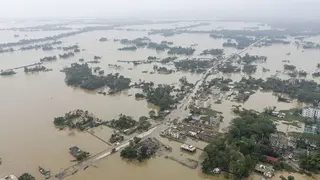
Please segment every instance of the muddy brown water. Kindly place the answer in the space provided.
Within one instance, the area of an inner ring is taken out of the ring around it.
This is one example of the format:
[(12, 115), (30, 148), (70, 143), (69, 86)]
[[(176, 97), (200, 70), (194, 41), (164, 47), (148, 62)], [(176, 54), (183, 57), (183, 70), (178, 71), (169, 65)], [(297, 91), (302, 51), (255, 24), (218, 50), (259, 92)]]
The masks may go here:
[[(0, 114), (0, 158), (2, 158), (2, 165), (0, 165), (0, 176), (12, 173), (19, 175), (27, 171), (39, 179), (43, 178), (38, 171), (38, 166), (50, 168), (53, 174), (73, 164), (73, 158), (68, 152), (69, 147), (76, 145), (92, 154), (97, 153), (109, 147), (105, 144), (87, 133), (72, 131), (59, 131), (54, 127), (52, 122), (54, 117), (61, 116), (68, 111), (76, 109), (83, 109), (93, 113), (98, 117), (107, 120), (115, 118), (121, 113), (132, 116), (136, 119), (143, 115), (147, 115), (152, 106), (145, 101), (136, 101), (132, 95), (140, 90), (132, 89), (115, 96), (106, 96), (98, 95), (94, 92), (88, 92), (77, 88), (69, 87), (64, 83), (64, 74), (58, 71), (81, 58), (91, 61), (94, 55), (103, 56), (102, 63), (93, 66), (101, 66), (107, 73), (116, 72), (132, 78), (133, 83), (139, 80), (153, 81), (157, 84), (177, 84), (179, 79), (185, 75), (190, 82), (196, 82), (201, 76), (196, 74), (180, 72), (171, 75), (149, 74), (140, 73), (145, 70), (151, 71), (153, 65), (143, 65), (135, 67), (131, 64), (117, 63), (117, 60), (143, 60), (148, 56), (167, 57), (167, 53), (146, 49), (140, 49), (135, 52), (121, 52), (116, 49), (123, 46), (112, 41), (102, 43), (97, 41), (100, 37), (115, 38), (126, 38), (130, 39), (147, 36), (147, 32), (132, 32), (111, 30), (113, 31), (100, 31), (86, 33), (63, 39), (63, 46), (79, 43), (79, 47), (86, 49), (72, 58), (50, 63), (43, 63), (46, 67), (54, 69), (50, 72), (45, 72), (33, 75), (25, 75), (22, 70), (17, 70), (18, 74), (11, 77), (0, 77), (0, 99), (1, 103)], [(68, 178), (76, 180), (98, 179), (187, 179), (212, 179), (201, 174), (199, 170), (192, 170), (172, 161), (159, 157), (139, 165), (120, 160), (119, 153), (97, 162), (97, 168), (91, 167)], [(195, 58), (203, 49), (216, 48), (222, 48), (222, 40), (214, 40), (203, 34), (182, 34), (171, 37), (149, 36), (154, 41), (159, 42), (163, 40), (173, 41), (174, 45), (189, 46), (194, 43), (198, 44)], [(0, 69), (5, 69), (37, 62), (45, 56), (61, 54), (63, 52), (58, 50), (47, 52), (33, 50), (29, 51), (0, 54)], [(255, 50), (263, 55), (270, 56), (270, 68), (274, 67), (283, 57), (276, 58), (274, 52), (285, 55), (288, 51), (292, 51), (291, 60), (297, 61), (303, 57), (311, 62), (306, 65), (301, 62), (301, 66), (311, 68), (320, 52), (307, 51), (302, 55), (293, 53), (292, 49), (269, 47)], [(256, 93), (243, 106), (247, 108), (257, 108), (261, 110), (267, 106), (272, 106), (277, 103), (275, 98), (270, 94)], [(226, 101), (222, 104), (211, 106), (216, 110), (223, 112), (225, 119), (221, 126), (226, 128), (233, 117), (229, 110), (233, 103)], [(98, 135), (107, 139), (112, 130), (106, 128), (97, 130)], [(287, 109), (295, 106), (295, 104), (277, 104), (278, 109)], [(117, 64), (124, 67), (119, 70), (109, 68), (107, 64)], [(167, 143), (179, 150), (179, 145), (172, 142)], [(226, 49), (226, 55), (237, 51), (233, 49)], [(176, 150), (173, 155), (180, 156), (180, 151)], [(191, 158), (198, 159), (199, 153)], [(201, 141), (198, 146), (206, 146)]]

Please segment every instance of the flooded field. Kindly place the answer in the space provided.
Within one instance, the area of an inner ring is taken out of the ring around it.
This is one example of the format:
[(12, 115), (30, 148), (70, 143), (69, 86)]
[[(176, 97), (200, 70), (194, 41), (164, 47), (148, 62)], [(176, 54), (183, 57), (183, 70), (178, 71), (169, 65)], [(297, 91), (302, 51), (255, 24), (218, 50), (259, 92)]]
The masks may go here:
[[(0, 168), (0, 176), (11, 173), (18, 174), (29, 172), (37, 178), (43, 178), (38, 171), (38, 166), (50, 168), (53, 173), (57, 172), (73, 164), (74, 159), (69, 153), (69, 147), (74, 146), (79, 146), (93, 155), (111, 147), (100, 140), (87, 133), (83, 132), (64, 130), (60, 131), (53, 126), (53, 119), (75, 109), (87, 110), (103, 120), (111, 120), (121, 114), (129, 115), (136, 119), (142, 116), (148, 116), (149, 111), (156, 108), (145, 100), (136, 100), (134, 94), (142, 90), (132, 88), (111, 96), (98, 95), (97, 91), (86, 91), (79, 88), (67, 86), (64, 80), (66, 75), (59, 71), (82, 58), (86, 61), (92, 61), (94, 56), (102, 56), (101, 63), (89, 65), (93, 67), (100, 67), (107, 73), (118, 73), (126, 77), (130, 77), (133, 83), (140, 80), (151, 81), (157, 84), (165, 84), (174, 85), (179, 83), (179, 79), (185, 76), (189, 82), (194, 83), (201, 79), (201, 74), (180, 71), (172, 74), (145, 73), (141, 71), (152, 71), (155, 64), (144, 64), (135, 66), (131, 63), (122, 63), (117, 60), (131, 61), (136, 60), (144, 60), (149, 56), (154, 56), (158, 58), (165, 58), (169, 56), (165, 51), (161, 52), (145, 48), (140, 48), (135, 51), (118, 51), (123, 45), (112, 39), (132, 39), (148, 36), (152, 42), (170, 41), (175, 46), (188, 47), (196, 43), (194, 56), (181, 55), (178, 59), (195, 58), (201, 58), (200, 54), (204, 49), (223, 48), (222, 44), (226, 40), (210, 38), (208, 34), (180, 34), (168, 37), (157, 35), (148, 35), (148, 32), (140, 31), (108, 30), (88, 32), (61, 39), (63, 42), (61, 46), (78, 45), (82, 51), (69, 59), (60, 59), (42, 64), (53, 71), (26, 75), (21, 68), (16, 75), (8, 77), (0, 77), (0, 92), (1, 96), (0, 123), (1, 128), (0, 135), (0, 157), (2, 161)], [(182, 179), (186, 180), (219, 179), (219, 177), (206, 177), (200, 173), (200, 167), (195, 171), (163, 157), (158, 157), (141, 164), (137, 164), (121, 160), (118, 153), (96, 162), (97, 168), (90, 166), (86, 171), (78, 173), (68, 178), (72, 180), (99, 179), (130, 179), (134, 180), (143, 179)], [(257, 72), (251, 76), (258, 78), (265, 78), (276, 74), (277, 70), (283, 70), (282, 60), (289, 59), (293, 65), (308, 72), (315, 72), (320, 50), (301, 50), (291, 45), (276, 45), (260, 48), (255, 47), (247, 51), (251, 54), (268, 56), (266, 63), (260, 64)], [(245, 108), (261, 111), (266, 107), (276, 106), (280, 111), (302, 106), (298, 102), (286, 103), (279, 103), (276, 96), (271, 93), (258, 91), (250, 97), (248, 101), (243, 104), (235, 103), (227, 100), (220, 104), (212, 104), (211, 108), (222, 113), (224, 119), (220, 126), (220, 130), (226, 130), (234, 116), (231, 112), (232, 105), (241, 105)], [(56, 49), (48, 52), (37, 50), (20, 51), (0, 54), (0, 69), (7, 69), (39, 62), (40, 58), (65, 53), (61, 50)], [(17, 41), (25, 37), (36, 38), (55, 35), (67, 31), (25, 32), (1, 31), (0, 43)], [(218, 22), (192, 29), (197, 30), (218, 29), (222, 27), (230, 29), (242, 29), (249, 26), (259, 26), (255, 24)], [(196, 22), (126, 26), (122, 28), (143, 29), (162, 29), (180, 27), (196, 24)], [(185, 158), (190, 158), (201, 161), (201, 150), (194, 155), (189, 155), (180, 151), (180, 144), (160, 138), (165, 143), (172, 147), (174, 156)], [(107, 141), (114, 130), (104, 127), (94, 128), (94, 133)], [(247, 75), (242, 73), (229, 75), (220, 73), (219, 77), (228, 77), (236, 81)], [(201, 148), (205, 147), (207, 143), (188, 140), (187, 143), (192, 143)], [(236, 52), (235, 48), (224, 48), (226, 57)], [(101, 37), (105, 37), (110, 40), (104, 42), (98, 42)], [(271, 72), (263, 73), (262, 67), (269, 68)], [(122, 68), (113, 68), (108, 64), (117, 64)], [(162, 65), (173, 70), (174, 64)], [(13, 38), (13, 34), (19, 34), (20, 38)], [(74, 29), (83, 25), (74, 25)], [(319, 44), (319, 37), (315, 39)], [(290, 51), (290, 56), (286, 55)]]

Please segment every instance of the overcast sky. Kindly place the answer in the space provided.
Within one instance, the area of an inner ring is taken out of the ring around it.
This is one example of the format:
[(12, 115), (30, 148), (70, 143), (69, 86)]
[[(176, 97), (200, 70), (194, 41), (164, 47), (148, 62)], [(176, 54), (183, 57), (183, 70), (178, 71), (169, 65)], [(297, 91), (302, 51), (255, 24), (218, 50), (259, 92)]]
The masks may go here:
[(19, 18), (42, 17), (92, 17), (121, 18), (138, 17), (140, 18), (165, 17), (173, 16), (179, 18), (183, 17), (190, 18), (192, 17), (210, 19), (217, 17), (231, 16), (238, 17), (275, 17), (279, 16), (286, 17), (306, 17), (319, 16), (320, 12), (320, 0), (0, 0), (0, 18)]

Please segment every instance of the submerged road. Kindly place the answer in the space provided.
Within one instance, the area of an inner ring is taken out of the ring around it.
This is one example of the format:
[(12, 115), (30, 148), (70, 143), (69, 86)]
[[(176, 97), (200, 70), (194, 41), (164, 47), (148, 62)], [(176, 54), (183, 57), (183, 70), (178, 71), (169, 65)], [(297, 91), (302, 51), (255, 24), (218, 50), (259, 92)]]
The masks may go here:
[[(222, 63), (231, 59), (241, 54), (260, 42), (267, 38), (266, 37), (257, 41), (246, 48), (234, 54), (227, 58), (218, 61), (202, 75), (200, 79), (196, 83), (191, 93), (183, 98), (177, 106), (178, 108), (173, 110), (168, 114), (163, 122), (156, 125), (152, 128), (146, 132), (140, 134), (136, 136), (140, 138), (145, 139), (153, 135), (157, 135), (169, 127), (169, 122), (175, 119), (180, 119), (180, 117), (187, 117), (189, 113), (187, 108), (198, 91), (202, 83), (206, 81), (207, 78), (210, 74), (218, 65), (222, 65)], [(114, 148), (118, 151), (130, 145), (130, 141), (134, 138), (131, 138), (117, 146), (114, 146), (103, 151), (91, 157), (85, 161), (74, 165), (69, 167), (58, 173), (50, 179), (57, 179), (61, 180), (71, 175), (72, 175), (80, 170), (85, 169), (91, 164), (108, 156), (112, 154), (112, 149)]]

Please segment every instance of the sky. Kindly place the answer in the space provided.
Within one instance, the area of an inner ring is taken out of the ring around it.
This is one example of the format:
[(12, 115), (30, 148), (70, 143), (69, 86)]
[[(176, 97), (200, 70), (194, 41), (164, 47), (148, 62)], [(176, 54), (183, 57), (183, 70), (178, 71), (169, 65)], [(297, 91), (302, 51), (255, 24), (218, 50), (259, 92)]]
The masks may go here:
[(307, 17), (320, 16), (320, 0), (0, 0), (0, 18), (38, 18), (71, 17), (93, 17), (116, 18), (128, 18), (132, 17), (136, 18), (151, 19), (155, 17), (166, 18), (174, 17), (181, 18), (196, 18), (211, 19), (215, 17), (293, 17)]

